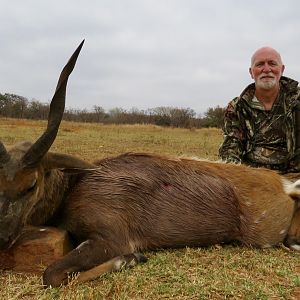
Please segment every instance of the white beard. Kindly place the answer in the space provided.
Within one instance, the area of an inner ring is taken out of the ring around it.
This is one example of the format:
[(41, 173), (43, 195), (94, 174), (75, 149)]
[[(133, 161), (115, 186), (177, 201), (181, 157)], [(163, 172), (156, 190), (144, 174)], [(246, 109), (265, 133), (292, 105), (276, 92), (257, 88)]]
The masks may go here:
[(272, 78), (274, 79), (269, 79), (268, 81), (264, 81), (260, 79), (257, 80), (256, 85), (258, 87), (266, 90), (270, 90), (271, 89), (275, 86), (277, 82), (276, 78)]

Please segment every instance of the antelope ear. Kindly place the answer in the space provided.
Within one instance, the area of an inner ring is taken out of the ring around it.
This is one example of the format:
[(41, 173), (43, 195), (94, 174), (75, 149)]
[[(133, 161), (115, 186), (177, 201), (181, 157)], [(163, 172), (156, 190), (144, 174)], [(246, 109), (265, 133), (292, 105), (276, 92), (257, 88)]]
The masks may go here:
[(46, 169), (61, 169), (64, 171), (73, 173), (77, 173), (90, 171), (95, 169), (98, 168), (97, 166), (81, 159), (71, 155), (63, 154), (58, 153), (48, 152), (45, 156), (43, 160), (43, 164)]

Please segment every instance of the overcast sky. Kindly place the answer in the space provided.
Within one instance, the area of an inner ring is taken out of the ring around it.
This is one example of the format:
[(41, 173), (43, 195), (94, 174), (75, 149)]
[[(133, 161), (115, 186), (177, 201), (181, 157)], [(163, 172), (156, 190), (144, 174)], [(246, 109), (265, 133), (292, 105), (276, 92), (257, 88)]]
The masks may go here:
[(69, 80), (66, 106), (70, 108), (92, 109), (94, 105), (100, 106), (107, 110), (118, 107), (128, 110), (132, 108), (143, 109), (165, 106), (194, 109), (197, 113), (203, 113), (210, 107), (225, 106), (231, 99), (239, 94), (252, 81), (248, 72), (250, 57), (257, 48), (268, 45), (278, 49), (286, 66), (285, 75), (300, 80), (300, 0), (276, 0), (270, 1), (252, 0), (222, 0), (86, 0), (82, 1), (68, 0), (51, 1), (47, 0), (0, 0), (1, 9), (0, 26), (0, 93), (12, 93), (43, 102), (50, 102), (60, 71), (81, 40), (86, 39), (75, 69)]

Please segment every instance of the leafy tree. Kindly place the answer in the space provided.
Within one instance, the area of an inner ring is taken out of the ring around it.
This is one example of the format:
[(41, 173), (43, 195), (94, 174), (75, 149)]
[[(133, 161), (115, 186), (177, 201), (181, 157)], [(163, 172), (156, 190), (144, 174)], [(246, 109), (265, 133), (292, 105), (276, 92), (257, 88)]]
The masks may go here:
[(209, 108), (204, 114), (205, 118), (204, 119), (204, 126), (207, 127), (214, 127), (221, 128), (223, 125), (224, 119), (224, 115), (225, 109), (219, 106), (218, 106), (214, 108)]
[(0, 94), (0, 111), (2, 116), (10, 117), (15, 118), (24, 118), (27, 105), (28, 105), (28, 100), (24, 97), (18, 95), (6, 93), (5, 95)]

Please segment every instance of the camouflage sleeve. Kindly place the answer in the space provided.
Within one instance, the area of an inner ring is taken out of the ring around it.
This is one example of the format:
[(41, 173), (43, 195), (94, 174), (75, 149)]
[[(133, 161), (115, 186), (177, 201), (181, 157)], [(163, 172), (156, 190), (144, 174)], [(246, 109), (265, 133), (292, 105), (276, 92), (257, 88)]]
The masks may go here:
[(227, 107), (225, 111), (224, 118), (224, 125), (223, 130), (224, 134), (224, 138), (223, 142), (220, 147), (219, 152), (219, 157), (226, 162), (240, 163), (244, 152), (244, 133), (242, 129), (243, 128), (239, 118), (239, 115), (236, 109), (236, 103), (239, 98), (236, 98), (230, 102)]

